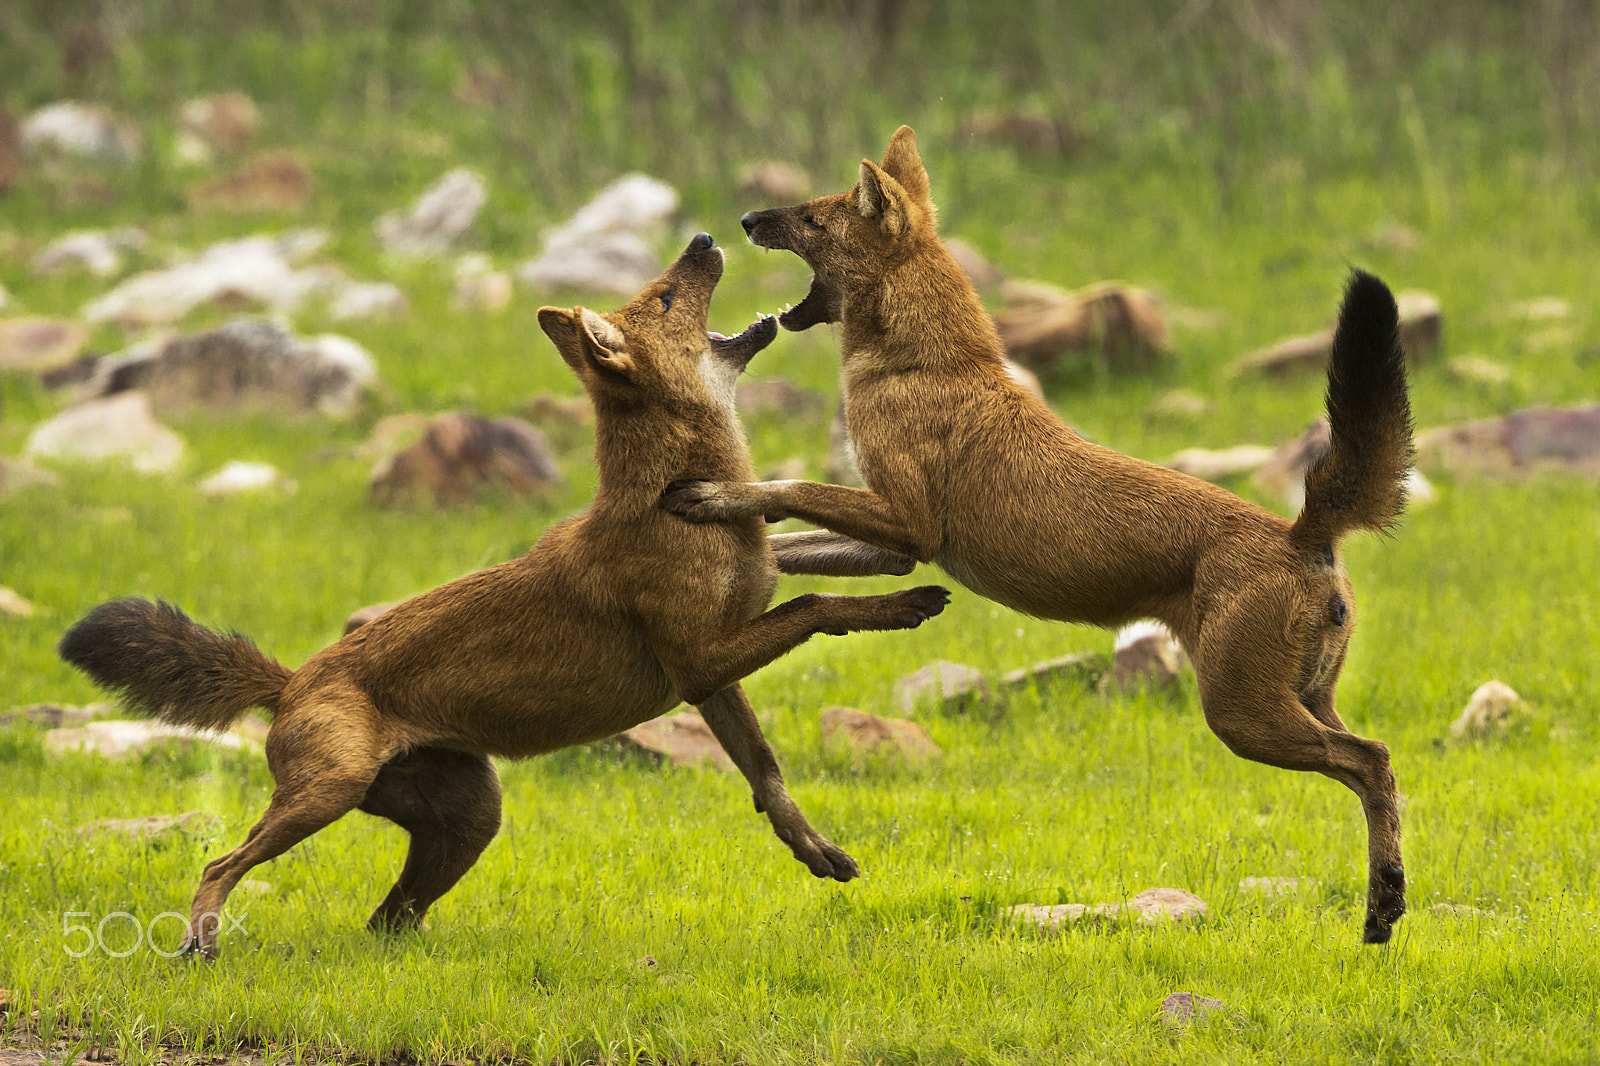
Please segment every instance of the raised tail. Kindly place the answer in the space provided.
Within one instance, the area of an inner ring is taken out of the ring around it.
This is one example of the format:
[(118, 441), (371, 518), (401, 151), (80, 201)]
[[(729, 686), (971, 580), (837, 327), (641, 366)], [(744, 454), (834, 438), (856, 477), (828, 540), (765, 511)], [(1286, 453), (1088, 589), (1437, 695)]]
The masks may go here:
[(119, 694), (134, 711), (172, 724), (217, 731), (226, 729), (250, 707), (260, 707), (275, 712), (281, 695), (293, 672), (261, 651), (247, 638), (236, 633), (222, 633), (196, 624), (179, 609), (167, 603), (128, 598), (100, 604), (67, 631), (57, 647), (60, 655), (103, 687)]
[(1399, 341), (1398, 308), (1389, 288), (1375, 276), (1355, 269), (1346, 288), (1329, 364), (1326, 402), (1331, 432), (1331, 449), (1311, 466), (1305, 480), (1305, 506), (1292, 531), (1293, 539), (1309, 552), (1329, 548), (1345, 533), (1358, 528), (1381, 531), (1390, 527), (1404, 509), (1406, 480), (1412, 457), (1412, 427), (1404, 354)]

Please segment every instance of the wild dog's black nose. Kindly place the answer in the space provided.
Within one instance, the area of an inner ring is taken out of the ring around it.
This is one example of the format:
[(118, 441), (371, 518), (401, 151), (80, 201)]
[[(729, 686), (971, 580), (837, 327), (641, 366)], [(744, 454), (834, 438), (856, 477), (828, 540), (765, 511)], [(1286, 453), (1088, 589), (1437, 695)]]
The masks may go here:
[(692, 253), (698, 253), (706, 251), (716, 246), (715, 241), (709, 233), (701, 232), (696, 235), (691, 241), (688, 247), (688, 251)]
[(750, 212), (743, 215), (741, 219), (741, 224), (745, 232), (749, 235), (758, 223), (754, 212)]

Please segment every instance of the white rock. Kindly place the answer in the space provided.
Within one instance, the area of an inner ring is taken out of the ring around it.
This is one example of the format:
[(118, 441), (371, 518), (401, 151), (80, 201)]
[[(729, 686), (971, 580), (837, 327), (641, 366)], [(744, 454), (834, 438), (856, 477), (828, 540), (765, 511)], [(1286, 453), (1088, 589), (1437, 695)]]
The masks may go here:
[(395, 284), (388, 282), (355, 282), (343, 286), (337, 293), (330, 305), (330, 316), (337, 321), (378, 317), (398, 317), (407, 311), (407, 302), (403, 292)]
[(21, 139), (24, 149), (32, 153), (56, 153), (118, 164), (131, 163), (138, 158), (140, 148), (138, 134), (103, 106), (62, 101), (42, 107), (27, 117), (21, 125)]
[(314, 230), (288, 232), (275, 237), (258, 236), (222, 242), (205, 250), (200, 256), (165, 269), (137, 274), (83, 308), (83, 318), (92, 323), (116, 321), (128, 324), (158, 324), (175, 322), (198, 305), (225, 297), (261, 302), (276, 311), (286, 313), (299, 306), (310, 294), (336, 289), (343, 278), (334, 267), (297, 268), (294, 264), (316, 251), (326, 239), (326, 233)]
[(16, 617), (31, 617), (35, 612), (35, 606), (15, 591), (5, 586), (0, 586), (0, 614)]
[(79, 231), (58, 239), (40, 251), (33, 260), (33, 268), (38, 274), (48, 275), (74, 268), (84, 268), (97, 277), (111, 277), (122, 270), (122, 249), (135, 249), (143, 246), (148, 241), (143, 231), (133, 228), (113, 232), (101, 231)]
[(471, 227), (487, 198), (486, 186), (478, 175), (466, 168), (459, 168), (447, 174), (421, 197), (408, 214), (386, 214), (377, 221), (375, 229), (386, 250), (393, 254), (409, 257), (423, 257), (445, 252)]
[(44, 734), (43, 745), (45, 751), (54, 755), (75, 751), (99, 754), (108, 758), (125, 757), (164, 741), (205, 741), (230, 749), (244, 748), (250, 742), (233, 733), (209, 733), (150, 720), (91, 721), (81, 727), (53, 729)]
[(1424, 506), (1433, 502), (1437, 499), (1437, 491), (1431, 482), (1420, 471), (1413, 469), (1407, 472), (1404, 482), (1408, 505), (1419, 506)]
[(1274, 455), (1275, 449), (1257, 445), (1240, 445), (1228, 449), (1216, 450), (1193, 448), (1180, 451), (1166, 461), (1168, 467), (1201, 479), (1213, 482), (1254, 472), (1267, 463)]
[(359, 405), (364, 392), (376, 386), (378, 377), (376, 365), (371, 355), (360, 345), (348, 338), (334, 334), (323, 334), (302, 343), (302, 347), (312, 358), (312, 366), (338, 372), (327, 375), (338, 382), (338, 388), (331, 388), (319, 397), (317, 407), (324, 413), (337, 416), (347, 414)]
[(137, 472), (145, 474), (164, 472), (173, 469), (181, 459), (183, 448), (181, 438), (154, 419), (148, 398), (143, 392), (131, 391), (74, 405), (34, 429), (29, 437), (25, 452), (28, 457), (93, 461), (116, 459), (128, 461)]
[(1500, 733), (1515, 721), (1527, 715), (1527, 708), (1520, 696), (1509, 686), (1497, 680), (1490, 680), (1479, 686), (1471, 696), (1466, 706), (1450, 727), (1451, 735), (1458, 739), (1483, 739)]
[(284, 478), (270, 463), (235, 461), (229, 462), (217, 471), (200, 482), (198, 488), (201, 493), (207, 495), (226, 495), (259, 490), (280, 486), (289, 491), (293, 491), (295, 483)]
[(614, 182), (562, 224), (545, 233), (543, 254), (518, 268), (517, 277), (524, 282), (547, 288), (573, 288), (632, 293), (657, 274), (661, 263), (645, 237), (661, 227), (677, 208), (678, 196), (672, 187), (645, 175), (633, 174)]
[(509, 305), (512, 297), (512, 282), (509, 274), (494, 270), (489, 257), (480, 253), (474, 253), (458, 258), (454, 272), (455, 287), (454, 303), (457, 308), (499, 311)]

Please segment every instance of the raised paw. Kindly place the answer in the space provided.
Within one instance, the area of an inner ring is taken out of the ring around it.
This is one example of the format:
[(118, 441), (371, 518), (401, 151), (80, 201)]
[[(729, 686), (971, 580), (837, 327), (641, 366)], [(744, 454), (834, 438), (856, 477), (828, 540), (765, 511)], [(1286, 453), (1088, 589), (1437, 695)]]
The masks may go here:
[(662, 508), (693, 523), (708, 523), (762, 516), (761, 508), (750, 501), (738, 499), (731, 495), (723, 484), (705, 481), (685, 480), (670, 483), (663, 491), (659, 503)]
[(831, 878), (837, 881), (846, 882), (858, 876), (860, 872), (856, 863), (849, 855), (826, 838), (813, 832), (791, 847), (796, 858), (807, 866), (810, 872), (818, 878)]
[(941, 613), (950, 600), (950, 590), (940, 586), (923, 586), (887, 595), (895, 609), (895, 628), (915, 628), (924, 621)]

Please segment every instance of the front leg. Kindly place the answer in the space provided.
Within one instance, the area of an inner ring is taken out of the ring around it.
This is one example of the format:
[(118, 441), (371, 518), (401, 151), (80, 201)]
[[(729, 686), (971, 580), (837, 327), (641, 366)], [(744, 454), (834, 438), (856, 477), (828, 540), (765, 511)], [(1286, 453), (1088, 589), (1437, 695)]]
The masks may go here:
[(719, 522), (760, 517), (771, 523), (795, 517), (892, 553), (928, 563), (941, 546), (932, 517), (925, 508), (903, 507), (870, 490), (796, 480), (748, 483), (734, 482), (680, 481), (670, 484), (662, 494), (661, 507), (689, 521), (700, 523)]
[[(949, 599), (948, 590), (938, 586), (925, 586), (882, 595), (852, 596), (813, 593), (801, 595), (708, 639), (684, 635), (681, 630), (660, 632), (651, 638), (652, 648), (683, 701), (696, 706), (818, 634), (841, 635), (854, 631), (880, 631), (909, 629), (942, 612)], [(670, 611), (663, 611), (659, 617), (677, 620)]]
[(857, 577), (881, 575), (905, 576), (911, 573), (917, 564), (915, 559), (872, 546), (828, 530), (809, 531), (775, 534), (767, 537), (781, 572), (787, 574), (844, 577)]
[(777, 835), (814, 876), (845, 882), (859, 875), (858, 866), (849, 855), (815, 830), (789, 795), (774, 754), (761, 731), (759, 723), (740, 685), (734, 684), (699, 704), (698, 709), (717, 739), (750, 784), (757, 812), (766, 813)]

